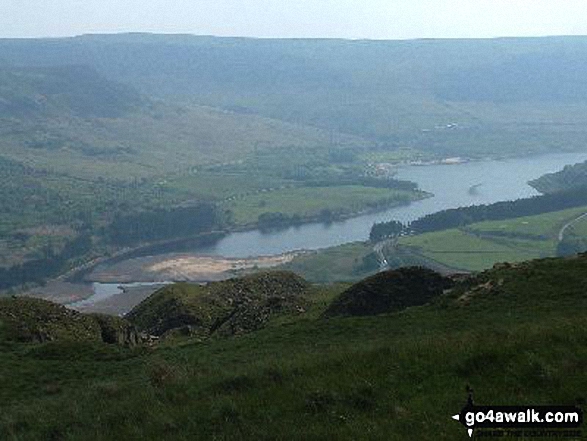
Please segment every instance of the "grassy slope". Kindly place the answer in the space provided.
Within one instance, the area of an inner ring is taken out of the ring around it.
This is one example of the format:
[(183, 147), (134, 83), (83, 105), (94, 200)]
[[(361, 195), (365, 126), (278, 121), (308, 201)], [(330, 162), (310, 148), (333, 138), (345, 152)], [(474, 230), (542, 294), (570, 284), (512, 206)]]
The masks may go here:
[[(137, 178), (163, 175), (167, 173), (185, 170), (191, 166), (213, 163), (220, 163), (238, 160), (253, 152), (257, 145), (273, 147), (285, 147), (322, 146), (328, 144), (328, 134), (319, 130), (301, 128), (255, 116), (232, 114), (205, 108), (176, 108), (157, 104), (153, 109), (144, 108), (119, 118), (81, 119), (76, 116), (60, 116), (60, 120), (44, 119), (37, 121), (22, 120), (5, 126), (0, 135), (2, 142), (0, 154), (35, 168), (48, 169), (78, 177), (97, 179), (101, 177), (107, 179), (131, 180)], [(54, 148), (31, 148), (26, 144), (38, 138), (44, 141), (47, 137), (58, 140)], [(360, 145), (362, 141), (349, 138), (349, 144)]]
[(168, 439), (403, 439), (442, 440), (467, 439), (462, 426), (449, 418), (465, 404), (465, 385), (473, 386), (478, 404), (585, 404), (587, 343), (585, 311), (587, 304), (584, 289), (587, 260), (583, 258), (571, 260), (547, 260), (482, 275), (477, 283), (499, 285), (496, 291), (477, 290), (463, 303), (460, 291), (431, 306), (418, 307), (396, 314), (362, 318), (316, 319), (326, 305), (343, 287), (322, 288), (314, 292), (314, 307), (301, 318), (284, 318), (263, 330), (237, 338), (166, 345), (151, 351), (122, 349), (102, 345), (52, 344), (37, 346), (2, 346), (0, 370), (4, 386), (0, 392), (4, 404), (0, 422), (0, 433), (7, 439), (45, 439), (50, 438), (95, 440), (116, 438)]
[(156, 185), (163, 190), (182, 198), (189, 198), (201, 200), (224, 200), (243, 197), (251, 194), (255, 194), (265, 190), (273, 190), (280, 187), (299, 185), (293, 181), (271, 176), (258, 175), (254, 176), (242, 173), (219, 172), (209, 171), (200, 171), (196, 172), (167, 176), (158, 180)]
[(178, 284), (160, 289), (130, 311), (127, 317), (141, 329), (158, 336), (163, 335), (169, 331), (189, 326), (189, 333), (203, 335), (232, 335), (244, 333), (263, 327), (271, 315), (303, 308), (305, 301), (304, 296), (308, 283), (294, 273), (272, 272), (260, 273), (226, 281), (213, 283), (203, 286), (191, 284)]

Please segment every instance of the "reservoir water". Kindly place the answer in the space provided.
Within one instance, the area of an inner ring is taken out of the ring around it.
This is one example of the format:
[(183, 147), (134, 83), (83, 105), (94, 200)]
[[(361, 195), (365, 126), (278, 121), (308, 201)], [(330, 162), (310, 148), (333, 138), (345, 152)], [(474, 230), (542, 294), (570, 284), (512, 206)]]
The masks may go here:
[(578, 163), (587, 160), (587, 153), (563, 153), (511, 159), (478, 161), (449, 165), (405, 166), (398, 169), (397, 178), (416, 182), (422, 190), (433, 193), (433, 197), (406, 205), (374, 213), (365, 214), (348, 220), (329, 224), (313, 223), (271, 232), (252, 231), (232, 233), (213, 246), (191, 250), (195, 253), (228, 257), (244, 257), (279, 254), (290, 251), (306, 249), (311, 250), (334, 246), (349, 242), (367, 240), (372, 224), (394, 219), (404, 222), (408, 222), (424, 215), (445, 209), (530, 197), (539, 193), (526, 183), (545, 174), (561, 170), (565, 165)]
[(68, 304), (68, 307), (76, 309), (90, 306), (96, 303), (110, 298), (116, 295), (123, 294), (126, 289), (137, 287), (148, 287), (150, 286), (156, 288), (173, 283), (171, 282), (143, 282), (121, 283), (106, 283), (92, 282), (92, 289), (94, 294), (86, 299), (74, 302)]

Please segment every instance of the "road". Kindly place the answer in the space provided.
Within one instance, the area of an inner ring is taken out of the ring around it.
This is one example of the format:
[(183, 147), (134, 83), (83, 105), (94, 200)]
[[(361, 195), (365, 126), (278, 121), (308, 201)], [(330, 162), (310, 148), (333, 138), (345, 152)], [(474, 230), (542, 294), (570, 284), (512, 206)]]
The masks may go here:
[(373, 248), (373, 249), (377, 257), (377, 259), (379, 263), (380, 270), (384, 270), (388, 267), (388, 263), (383, 252), (384, 245), (391, 244), (389, 243), (393, 244), (398, 241), (396, 240), (398, 239), (389, 239), (376, 243)]
[(586, 217), (587, 217), (587, 213), (582, 214), (576, 218), (566, 223), (560, 230), (558, 236), (558, 241), (560, 242), (564, 239), (564, 235), (567, 229), (579, 221)]

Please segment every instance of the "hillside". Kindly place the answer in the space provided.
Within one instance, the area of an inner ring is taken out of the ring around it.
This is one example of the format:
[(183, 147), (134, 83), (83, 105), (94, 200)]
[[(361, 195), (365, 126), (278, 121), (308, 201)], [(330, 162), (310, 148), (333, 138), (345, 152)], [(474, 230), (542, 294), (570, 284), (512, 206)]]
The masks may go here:
[[(0, 155), (39, 168), (91, 180), (106, 179), (128, 180), (186, 170), (189, 166), (241, 160), (260, 145), (273, 148), (316, 146), (328, 142), (328, 133), (317, 130), (302, 128), (261, 117), (235, 114), (198, 106), (168, 104), (140, 95), (133, 87), (109, 80), (91, 67), (66, 65), (51, 67), (35, 66), (21, 67), (0, 67), (0, 139), (2, 143)], [(357, 145), (362, 143), (349, 137), (341, 141)]]
[(85, 66), (61, 66), (57, 67), (0, 67), (0, 118), (21, 117), (32, 118), (39, 117), (43, 115), (57, 117), (77, 116), (86, 118), (91, 117), (113, 118), (122, 116), (141, 104), (141, 96), (130, 87), (109, 81), (102, 77), (94, 70)]
[(235, 335), (253, 331), (262, 328), (272, 315), (288, 312), (304, 312), (305, 296), (308, 286), (304, 280), (292, 273), (275, 272), (257, 274), (239, 279), (233, 279), (221, 282), (213, 282), (204, 286), (185, 284), (178, 284), (161, 289), (139, 304), (125, 316), (141, 329), (158, 336), (176, 333), (206, 337), (213, 335)]
[[(18, 343), (0, 340), (0, 374), (4, 381), (0, 393), (3, 404), (0, 433), (3, 439), (42, 439), (93, 440), (117, 437), (148, 439), (276, 439), (336, 439), (347, 440), (410, 439), (416, 431), (421, 440), (465, 440), (466, 432), (449, 417), (461, 409), (472, 387), (477, 404), (557, 404), (585, 406), (586, 314), (587, 255), (563, 259), (547, 259), (512, 265), (506, 263), (478, 275), (461, 279), (450, 292), (434, 294), (429, 304), (374, 316), (319, 318), (349, 285), (315, 286), (308, 291), (306, 312), (282, 315), (271, 319), (263, 329), (240, 336), (206, 340), (171, 337), (149, 348), (125, 348), (119, 345), (64, 340), (44, 343)], [(386, 295), (390, 281), (381, 284), (369, 283), (373, 295)], [(249, 282), (233, 281), (233, 288)]]
[(558, 149), (583, 149), (587, 90), (579, 73), (585, 70), (587, 41), (586, 37), (508, 38), (489, 40), (425, 40), (401, 41), (289, 40), (199, 37), (184, 35), (127, 34), (123, 35), (95, 35), (49, 40), (0, 40), (0, 58), (5, 64), (21, 66), (65, 64), (70, 60), (93, 67), (110, 79), (128, 84), (147, 95), (217, 108), (246, 115), (255, 114), (305, 126), (313, 126), (374, 141), (384, 150), (408, 147), (435, 155), (485, 156), (490, 155), (515, 155)]
[[(228, 206), (227, 199), (253, 198), (261, 191), (294, 191), (290, 187), (302, 186), (304, 177), (291, 176), (293, 170), (311, 170), (315, 175), (325, 176), (325, 185), (336, 184), (324, 170), (315, 170), (329, 159), (330, 134), (323, 130), (295, 125), (260, 116), (240, 114), (192, 104), (173, 104), (145, 95), (132, 86), (108, 78), (75, 56), (60, 65), (11, 65), (0, 65), (0, 237), (0, 290), (54, 277), (79, 263), (117, 250), (121, 244), (113, 240), (111, 225), (140, 220), (138, 228), (146, 232), (164, 212), (177, 224), (181, 206), (197, 207), (204, 203), (219, 204), (217, 221), (207, 229), (256, 224), (260, 214), (278, 211), (279, 206), (255, 207), (252, 217), (246, 200), (243, 208)], [(398, 193), (381, 189), (359, 187), (351, 206), (357, 211), (373, 205), (397, 203), (419, 197), (411, 187)], [(325, 201), (312, 210), (299, 210), (295, 213), (299, 222), (318, 214), (323, 208), (330, 208), (336, 214), (346, 206), (349, 198), (343, 199), (345, 187), (326, 189), (342, 197), (338, 203), (327, 205)], [(356, 136), (338, 137), (338, 149), (361, 152), (367, 144)], [(69, 245), (83, 239), (88, 243), (55, 265), (46, 263), (47, 256), (59, 255)], [(362, 166), (344, 166), (350, 171), (341, 178), (351, 177), (351, 183), (361, 185)], [(330, 166), (330, 174), (336, 174), (340, 167)], [(185, 228), (177, 227), (167, 231), (184, 232)]]
[(542, 193), (556, 193), (573, 189), (587, 188), (587, 162), (566, 166), (564, 169), (558, 172), (544, 175), (537, 179), (528, 183)]
[(369, 277), (357, 283), (341, 294), (324, 312), (324, 317), (347, 316), (357, 316), (374, 315), (400, 311), (412, 306), (420, 306), (441, 295), (445, 289), (453, 287), (453, 281), (444, 277), (427, 268), (406, 267), (395, 270), (388, 270)]

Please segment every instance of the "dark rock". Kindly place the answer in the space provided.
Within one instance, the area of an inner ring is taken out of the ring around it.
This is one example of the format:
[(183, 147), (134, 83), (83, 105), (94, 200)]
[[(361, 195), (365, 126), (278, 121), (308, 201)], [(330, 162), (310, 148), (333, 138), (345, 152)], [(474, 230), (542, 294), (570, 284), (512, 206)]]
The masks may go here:
[(101, 329), (102, 340), (106, 343), (123, 345), (132, 347), (138, 345), (142, 340), (136, 328), (129, 322), (123, 318), (101, 314), (91, 314), (90, 316), (96, 320)]
[(444, 290), (448, 289), (455, 284), (452, 280), (426, 268), (418, 267), (408, 267), (378, 273), (359, 282), (342, 293), (324, 312), (323, 317), (344, 316), (357, 316), (374, 315), (399, 311), (411, 306), (419, 306), (427, 303), (433, 298), (442, 294)]

